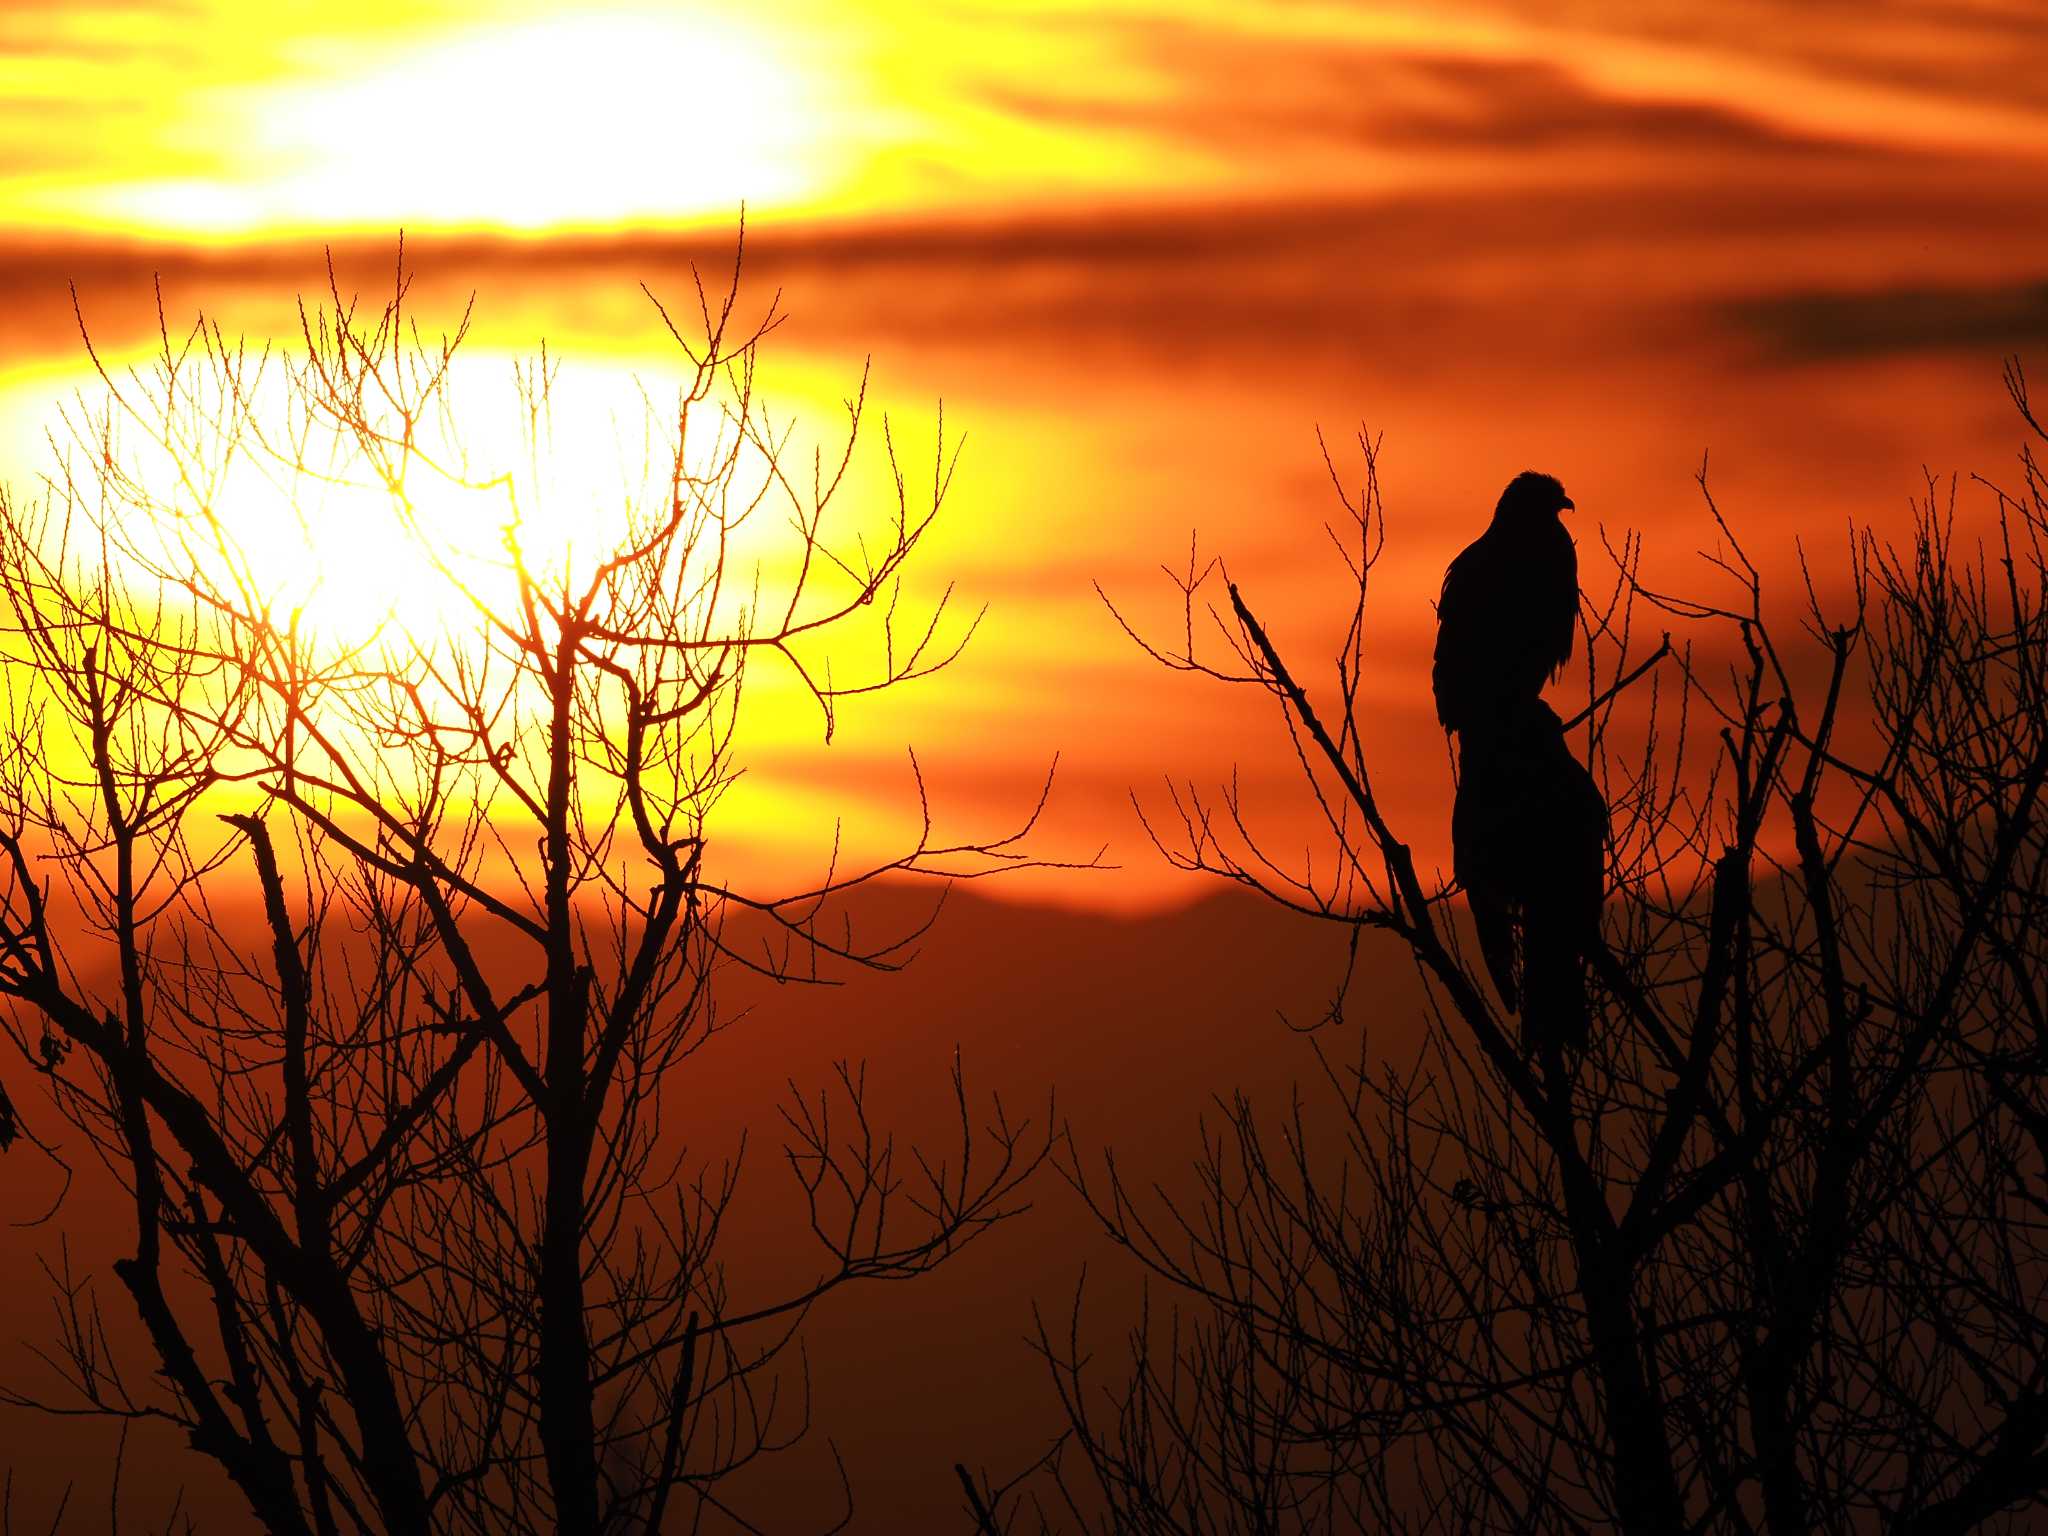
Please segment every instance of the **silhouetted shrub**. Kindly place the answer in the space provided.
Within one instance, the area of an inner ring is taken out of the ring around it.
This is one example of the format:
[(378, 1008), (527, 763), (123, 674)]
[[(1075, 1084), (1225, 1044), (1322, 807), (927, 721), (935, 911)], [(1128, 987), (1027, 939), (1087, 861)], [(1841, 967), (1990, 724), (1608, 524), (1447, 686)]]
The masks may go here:
[[(785, 666), (829, 727), (840, 702), (944, 667), (973, 627), (903, 598), (899, 577), (940, 509), (952, 471), (942, 441), (928, 501), (915, 505), (900, 470), (880, 518), (832, 519), (866, 396), (850, 401), (843, 452), (797, 468), (753, 398), (757, 328), (734, 323), (734, 288), (700, 301), (671, 415), (649, 405), (646, 462), (608, 490), (587, 462), (551, 479), (552, 361), (519, 370), (516, 446), (480, 440), (455, 386), (464, 336), (422, 333), (399, 290), (381, 309), (329, 289), (293, 350), (250, 350), (202, 321), (73, 416), (65, 470), (45, 498), (0, 503), (11, 749), (0, 769), (0, 983), (13, 1035), (64, 1117), (132, 1193), (133, 1251), (112, 1266), (148, 1344), (146, 1367), (115, 1345), (90, 1276), (58, 1273), (60, 1333), (42, 1350), (70, 1390), (9, 1384), (8, 1401), (180, 1425), (271, 1532), (652, 1529), (726, 1506), (726, 1476), (808, 1427), (798, 1330), (817, 1298), (852, 1280), (914, 1278), (1017, 1209), (1018, 1186), (1044, 1155), (1047, 1127), (974, 1114), (955, 1064), (956, 1143), (914, 1154), (869, 1120), (857, 1066), (781, 1106), (799, 1227), (779, 1247), (782, 1290), (730, 1278), (721, 1233), (745, 1206), (739, 1162), (707, 1154), (677, 1089), (698, 1050), (725, 1027), (710, 982), (728, 961), (810, 977), (825, 963), (894, 966), (907, 936), (857, 937), (833, 899), (876, 875), (997, 867), (1019, 859), (1012, 837), (944, 847), (929, 832), (880, 869), (832, 868), (813, 889), (783, 896), (733, 889), (706, 867), (753, 662)], [(318, 617), (227, 508), (253, 495), (258, 537), (326, 517), (314, 560), (386, 518), (404, 534), (392, 589), (424, 577), (442, 593), (431, 621)]]
[[(1168, 665), (1271, 694), (1330, 834), (1309, 872), (1256, 840), (1257, 807), (1178, 796), (1165, 853), (1351, 930), (1420, 967), (1434, 1008), (1413, 1059), (1367, 1048), (1395, 1030), (1355, 1008), (1316, 1037), (1321, 1092), (1276, 1121), (1235, 1096), (1206, 1136), (1192, 1199), (1126, 1187), (1112, 1161), (1074, 1152), (1065, 1171), (1166, 1297), (1133, 1323), (1123, 1370), (1087, 1356), (1083, 1318), (1041, 1332), (1071, 1425), (1046, 1467), (1006, 1488), (973, 1490), (985, 1527), (1049, 1524), (1122, 1532), (1353, 1530), (1940, 1532), (2028, 1527), (2048, 1491), (2048, 997), (2048, 483), (2030, 447), (2017, 491), (1987, 490), (1983, 538), (1958, 534), (1954, 487), (1929, 486), (1905, 543), (1857, 531), (1840, 605), (1814, 595), (1795, 640), (1767, 619), (1764, 582), (1709, 499), (1733, 601), (1687, 601), (1643, 589), (1634, 545), (1618, 551), (1615, 595), (1588, 619), (1587, 709), (1572, 730), (1614, 813), (1590, 1047), (1525, 1056), (1462, 940), (1454, 890), (1426, 884), (1376, 802), (1359, 719), (1368, 587), (1383, 533), (1376, 444), (1364, 440), (1366, 481), (1340, 539), (1357, 586), (1331, 693), (1310, 695), (1235, 587), (1192, 564), (1182, 585), (1191, 619), (1207, 601), (1234, 653), (1153, 648)], [(1631, 687), (1641, 649), (1630, 623), (1659, 610), (1692, 637)], [(2036, 446), (2045, 439), (2016, 364), (2007, 382)]]

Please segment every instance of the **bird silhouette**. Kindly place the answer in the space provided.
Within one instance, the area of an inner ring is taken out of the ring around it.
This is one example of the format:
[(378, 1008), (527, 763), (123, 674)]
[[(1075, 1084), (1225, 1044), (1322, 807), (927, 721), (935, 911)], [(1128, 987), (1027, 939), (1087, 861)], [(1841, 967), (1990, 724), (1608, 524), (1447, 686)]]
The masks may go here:
[(1454, 872), (1466, 891), (1483, 959), (1506, 1006), (1521, 1013), (1525, 1048), (1551, 1041), (1582, 1049), (1588, 1028), (1583, 955), (1597, 934), (1604, 884), (1607, 808), (1590, 774), (1571, 752), (1560, 719), (1540, 698), (1541, 688), (1571, 656), (1580, 603), (1575, 546), (1558, 515), (1574, 505), (1556, 477), (1531, 471), (1517, 476), (1502, 493), (1489, 528), (1449, 565), (1440, 596), (1432, 681), (1439, 721), (1459, 737), (1460, 780), (1453, 810)]
[(1459, 732), (1506, 718), (1523, 699), (1534, 698), (1571, 655), (1580, 606), (1575, 545), (1557, 515), (1575, 506), (1556, 477), (1531, 471), (1516, 476), (1501, 494), (1488, 529), (1453, 560), (1446, 572), (1439, 600), (1432, 682), (1440, 724)]

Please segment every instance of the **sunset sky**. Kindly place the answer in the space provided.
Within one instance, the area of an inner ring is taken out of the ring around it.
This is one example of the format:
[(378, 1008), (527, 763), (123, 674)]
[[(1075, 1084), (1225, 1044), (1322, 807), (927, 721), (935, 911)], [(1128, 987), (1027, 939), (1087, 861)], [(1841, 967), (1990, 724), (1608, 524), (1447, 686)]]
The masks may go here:
[[(206, 314), (225, 341), (299, 348), (301, 297), (386, 302), (402, 244), (410, 313), (430, 339), (474, 313), (457, 380), (461, 450), (480, 481), (521, 459), (515, 372), (543, 345), (559, 370), (539, 541), (565, 558), (616, 513), (640, 429), (685, 372), (653, 301), (694, 307), (694, 269), (722, 283), (744, 222), (741, 318), (786, 317), (764, 344), (758, 396), (795, 466), (832, 447), (865, 372), (868, 415), (840, 509), (859, 530), (893, 507), (884, 418), (915, 506), (944, 452), (961, 451), (944, 513), (910, 571), (912, 607), (950, 593), (944, 645), (986, 607), (963, 655), (937, 677), (844, 704), (835, 731), (772, 657), (749, 675), (739, 781), (713, 819), (706, 877), (769, 898), (902, 851), (919, 832), (919, 771), (940, 842), (1011, 830), (1059, 770), (1028, 851), (1057, 865), (973, 886), (927, 931), (930, 889), (870, 884), (824, 919), (918, 935), (917, 964), (836, 987), (770, 987), (735, 964), (682, 1006), (718, 1033), (657, 1114), (705, 1170), (753, 1135), (762, 1186), (784, 1177), (771, 1101), (869, 1054), (888, 1134), (951, 1115), (943, 1071), (1121, 1156), (1137, 1190), (1181, 1177), (1239, 1086), (1276, 1108), (1321, 1073), (1349, 1093), (1349, 1061), (1286, 1035), (1346, 987), (1362, 1065), (1435, 1074), (1439, 1057), (1410, 1055), (1439, 996), (1389, 935), (1310, 922), (1174, 870), (1148, 840), (1180, 794), (1230, 794), (1283, 875), (1335, 867), (1273, 698), (1157, 666), (1111, 614), (1170, 647), (1183, 621), (1171, 571), (1220, 559), (1327, 713), (1352, 594), (1324, 527), (1345, 518), (1324, 460), (1356, 487), (1361, 430), (1378, 441), (1387, 539), (1373, 574), (1355, 726), (1392, 831), (1448, 881), (1453, 769), (1428, 682), (1440, 579), (1517, 471), (1549, 470), (1567, 485), (1585, 590), (1605, 601), (1616, 547), (1638, 548), (1646, 585), (1704, 603), (1733, 600), (1699, 473), (1766, 580), (1771, 618), (1796, 667), (1817, 666), (1805, 595), (1845, 616), (1852, 536), (1907, 531), (1916, 498), (1953, 496), (1960, 552), (1988, 525), (2024, 437), (2001, 374), (2017, 356), (2048, 405), (2048, 5), (2039, 0), (948, 0), (737, 0), (607, 5), (545, 0), (0, 0), (0, 484), (17, 507), (38, 501), (103, 392), (83, 337), (117, 380)], [(960, 1511), (951, 1462), (1020, 1467), (1044, 1445), (1045, 1374), (1022, 1342), (1035, 1297), (1059, 1311), (1091, 1256), (1123, 1349), (1109, 1242), (1047, 1169), (1031, 1221), (876, 1312), (819, 1306), (813, 1474), (761, 1471), (765, 1499), (835, 1500), (841, 1448), (873, 1531), (939, 1529)], [(270, 591), (334, 633), (389, 617), (427, 632), (457, 611), (362, 487), (243, 477), (216, 505)], [(136, 1209), (83, 1141), (64, 1144), (84, 1173), (65, 1224), (27, 1230), (71, 1176), (16, 1149), (0, 1286), (43, 1322), (60, 1241), (113, 1297), (102, 1253)], [(72, 1480), (98, 1509), (113, 1437), (0, 1409), (33, 1523)], [(255, 920), (241, 836), (211, 815), (227, 785), (187, 818), (229, 852), (189, 907), (216, 934)], [(808, 1264), (798, 1206), (738, 1201), (735, 1263)], [(498, 503), (447, 488), (420, 497), (420, 519), (449, 544), (503, 552)], [(1665, 627), (1708, 668), (1731, 652), (1731, 627), (1638, 612), (1639, 652)], [(130, 1485), (198, 1464), (167, 1422), (135, 1441)], [(15, 636), (0, 613), (0, 709), (34, 719)], [(440, 958), (407, 958), (400, 977), (456, 1032)], [(514, 862), (541, 845), (530, 820), (479, 857)], [(29, 1061), (3, 1085), (51, 1126)], [(14, 778), (60, 780), (27, 731)], [(219, 996), (269, 974), (253, 946)], [(1195, 617), (1206, 654), (1223, 661), (1226, 626)], [(345, 974), (353, 937), (307, 943)], [(313, 865), (292, 903), (329, 911)], [(1551, 694), (1566, 714), (1589, 681), (1574, 671)], [(639, 845), (592, 839), (644, 878)], [(166, 975), (191, 959), (151, 935)], [(1697, 719), (1692, 774), (1715, 756)]]
[[(1696, 589), (1710, 532), (1692, 476), (1709, 453), (1717, 496), (1770, 574), (1792, 576), (1802, 538), (1823, 586), (1836, 579), (1851, 518), (1895, 528), (1927, 471), (1965, 474), (1958, 510), (1982, 514), (1969, 472), (2008, 478), (2019, 435), (1998, 378), (2005, 354), (2048, 360), (2048, 17), (2030, 3), (1317, 5), (764, 2), (696, 5), (60, 3), (0, 11), (0, 479), (33, 488), (59, 401), (86, 379), (69, 285), (102, 352), (118, 363), (149, 344), (157, 273), (174, 326), (203, 307), (254, 336), (286, 335), (332, 244), (343, 283), (378, 292), (402, 227), (421, 312), (450, 322), (475, 291), (479, 367), (505, 368), (545, 336), (592, 409), (674, 369), (640, 286), (681, 293), (691, 260), (722, 267), (746, 204), (749, 296), (784, 295), (766, 380), (805, 438), (824, 433), (863, 363), (913, 465), (928, 459), (939, 404), (966, 448), (945, 523), (922, 560), (927, 591), (950, 580), (990, 617), (952, 673), (850, 714), (834, 744), (772, 686), (733, 842), (801, 865), (840, 816), (879, 848), (910, 824), (907, 746), (916, 746), (943, 816), (974, 830), (1021, 812), (1055, 750), (1063, 762), (1043, 847), (1057, 858), (1107, 849), (1120, 870), (1029, 886), (1092, 905), (1142, 906), (1184, 891), (1152, 855), (1127, 799), (1171, 777), (1213, 785), (1237, 765), (1284, 848), (1301, 846), (1283, 737), (1263, 704), (1156, 671), (1122, 636), (1092, 589), (1098, 581), (1145, 624), (1177, 619), (1157, 565), (1218, 553), (1294, 655), (1321, 657), (1345, 615), (1317, 428), (1341, 451), (1361, 422), (1382, 433), (1390, 537), (1373, 606), (1365, 739), (1379, 750), (1382, 791), (1426, 862), (1443, 859), (1450, 781), (1425, 682), (1436, 580), (1516, 470), (1549, 468), (1571, 488), (1588, 588), (1601, 582), (1601, 538), (1636, 529), (1663, 584)], [(869, 497), (887, 478), (877, 450), (861, 464)]]

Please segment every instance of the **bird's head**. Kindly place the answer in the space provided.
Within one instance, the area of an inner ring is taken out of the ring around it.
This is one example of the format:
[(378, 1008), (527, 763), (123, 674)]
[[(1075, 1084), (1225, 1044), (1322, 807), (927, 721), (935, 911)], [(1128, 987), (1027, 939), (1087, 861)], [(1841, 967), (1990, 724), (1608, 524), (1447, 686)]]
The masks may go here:
[(1574, 505), (1559, 480), (1548, 474), (1526, 470), (1514, 478), (1503, 491), (1496, 508), (1496, 519), (1519, 524), (1543, 518), (1552, 518), (1562, 511), (1573, 510)]

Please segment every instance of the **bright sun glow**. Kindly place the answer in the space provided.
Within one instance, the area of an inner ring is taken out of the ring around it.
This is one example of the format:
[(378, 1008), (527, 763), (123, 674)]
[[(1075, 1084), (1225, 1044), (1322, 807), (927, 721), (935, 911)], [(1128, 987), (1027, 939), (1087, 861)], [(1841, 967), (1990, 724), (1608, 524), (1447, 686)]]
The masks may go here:
[(236, 95), (251, 175), (230, 184), (173, 177), (109, 189), (109, 211), (144, 224), (198, 226), (477, 225), (521, 229), (711, 214), (727, 216), (743, 201), (780, 202), (812, 189), (830, 165), (810, 106), (818, 97), (766, 44), (729, 22), (601, 13), (574, 14), (417, 45), (383, 61), (337, 60), (329, 83), (250, 88)]
[[(45, 466), (42, 485), (17, 484), (46, 557), (62, 556), (86, 590), (110, 559), (113, 582), (147, 615), (166, 597), (176, 623), (196, 592), (291, 635), (296, 654), (347, 692), (380, 672), (425, 679), (485, 663), (490, 613), (519, 625), (520, 600), (507, 535), (516, 530), (521, 561), (545, 596), (586, 590), (595, 565), (618, 554), (627, 529), (660, 521), (670, 496), (679, 389), (689, 374), (667, 355), (550, 365), (547, 409), (529, 415), (530, 357), (478, 346), (451, 365), (446, 410), (420, 413), (415, 456), (394, 488), (356, 436), (309, 403), (277, 358), (221, 401), (218, 375), (184, 369), (167, 411), (163, 358), (146, 350), (102, 357), (130, 413), (114, 408), (112, 452), (107, 452), (107, 390), (98, 375), (72, 367), (0, 385), (0, 453)], [(879, 419), (807, 562), (797, 512), (813, 491), (814, 447), (828, 479), (845, 441), (847, 381), (837, 368), (797, 364), (755, 374), (746, 402), (756, 437), (737, 438), (722, 389), (691, 409), (683, 465), (705, 487), (690, 555), (663, 567), (664, 590), (698, 593), (708, 564), (726, 572), (719, 600), (700, 609), (717, 635), (757, 634), (781, 621), (795, 589), (804, 589), (800, 618), (846, 603), (865, 554), (887, 547), (896, 507), (893, 478), (879, 472)], [(812, 770), (751, 776), (727, 803), (724, 853), (795, 883), (813, 879), (822, 857), (888, 857), (907, 827), (894, 800), (836, 831), (831, 818), (874, 788), (874, 760), (843, 754), (833, 801)], [(735, 739), (755, 760), (787, 764), (817, 748), (826, 716), (788, 657), (757, 653), (745, 670), (746, 708)], [(804, 660), (843, 684), (883, 665), (873, 626), (835, 630), (829, 652), (802, 641)], [(344, 706), (322, 728), (373, 753), (388, 745)], [(898, 423), (896, 445), (928, 466), (931, 436)], [(902, 788), (904, 767), (891, 745), (884, 771), (891, 798)], [(523, 691), (498, 644), (490, 674)], [(259, 794), (249, 783), (220, 790), (236, 806)], [(772, 443), (788, 480), (774, 475), (764, 440)], [(909, 496), (929, 495), (913, 462)], [(957, 618), (943, 628), (946, 644), (964, 632)]]
[[(277, 621), (293, 620), (326, 645), (354, 646), (383, 637), (404, 644), (479, 631), (479, 609), (509, 615), (518, 605), (512, 552), (544, 591), (573, 591), (668, 503), (676, 418), (659, 385), (617, 369), (549, 367), (552, 383), (545, 406), (530, 417), (515, 381), (520, 360), (480, 351), (453, 365), (447, 419), (423, 424), (413, 457), (371, 459), (346, 440), (332, 459), (312, 454), (306, 464), (267, 462), (262, 452), (247, 455), (209, 500), (231, 564)], [(715, 398), (693, 409), (684, 458), (688, 474), (705, 477), (737, 452), (730, 482), (737, 507), (763, 485), (767, 459), (736, 432)], [(781, 520), (766, 514), (727, 529), (728, 555), (737, 569), (776, 571)], [(711, 558), (718, 534), (711, 524), (696, 560)]]
[[(516, 536), (521, 562), (544, 589), (575, 588), (638, 527), (669, 505), (680, 375), (668, 358), (565, 365), (550, 358), (546, 407), (529, 418), (518, 376), (532, 380), (533, 359), (477, 348), (451, 366), (447, 413), (427, 411), (397, 486), (356, 441), (307, 416), (275, 360), (245, 396), (242, 412), (225, 412), (213, 391), (181, 387), (181, 409), (225, 425), (196, 430), (180, 416), (175, 456), (152, 438), (162, 426), (158, 364), (146, 355), (109, 366), (138, 419), (114, 412), (115, 456), (132, 491), (116, 498), (115, 525), (147, 570), (232, 591), (237, 602), (327, 650), (478, 634), (480, 607), (505, 614), (517, 606), (508, 537)], [(788, 589), (801, 555), (784, 491), (761, 495), (770, 465), (760, 445), (736, 432), (717, 394), (691, 409), (684, 458), (686, 472), (708, 480), (727, 460), (725, 549), (732, 609)], [(41, 465), (57, 502), (67, 475), (86, 509), (97, 505), (105, 392), (92, 374), (71, 368), (18, 379), (0, 393), (0, 452), (16, 463)], [(807, 476), (812, 443), (831, 451), (839, 405), (830, 379), (800, 371), (785, 376), (774, 398), (752, 401), (753, 429), (796, 444)], [(716, 556), (717, 519), (707, 520), (694, 561)]]

